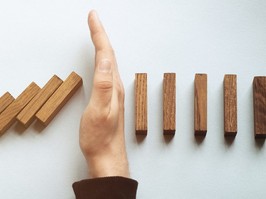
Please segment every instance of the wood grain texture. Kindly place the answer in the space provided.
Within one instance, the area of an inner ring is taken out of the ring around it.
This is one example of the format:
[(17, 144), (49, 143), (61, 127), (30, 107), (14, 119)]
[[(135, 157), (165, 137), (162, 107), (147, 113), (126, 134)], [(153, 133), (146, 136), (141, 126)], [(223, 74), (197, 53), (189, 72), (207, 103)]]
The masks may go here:
[(266, 77), (264, 76), (255, 76), (253, 82), (253, 96), (254, 116), (254, 130), (255, 138), (266, 138)]
[(33, 82), (14, 100), (1, 114), (0, 117), (0, 135), (1, 135), (16, 121), (16, 117), (17, 115), (30, 101), (40, 90), (40, 87)]
[(14, 101), (14, 97), (8, 92), (7, 92), (2, 96), (0, 98), (0, 114)]
[(45, 85), (41, 90), (27, 105), (17, 116), (17, 120), (21, 123), (26, 127), (27, 127), (34, 121), (35, 117), (35, 115), (37, 112), (44, 104), (56, 90), (62, 83), (63, 82), (60, 78), (55, 75), (45, 84)]
[(194, 88), (194, 131), (196, 136), (205, 136), (207, 132), (207, 74), (197, 74), (195, 75)]
[(227, 136), (236, 136), (237, 132), (237, 76), (232, 74), (228, 74), (224, 76), (224, 135)]
[(176, 74), (174, 73), (164, 73), (163, 88), (163, 131), (167, 136), (167, 134), (174, 135), (176, 130)]
[(147, 127), (148, 123), (147, 118), (147, 74), (145, 73), (136, 73), (135, 76), (135, 130), (136, 134), (147, 135), (147, 131), (148, 131)]
[(72, 72), (67, 78), (54, 93), (47, 101), (43, 106), (36, 114), (36, 118), (45, 126), (47, 126), (56, 115), (67, 102), (74, 94), (82, 84), (82, 78), (74, 72)]

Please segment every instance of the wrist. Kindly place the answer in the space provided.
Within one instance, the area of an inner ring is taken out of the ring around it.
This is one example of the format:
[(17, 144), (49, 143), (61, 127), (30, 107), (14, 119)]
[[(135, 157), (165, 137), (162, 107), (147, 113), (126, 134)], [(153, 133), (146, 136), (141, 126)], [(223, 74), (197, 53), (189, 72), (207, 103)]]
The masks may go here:
[(95, 178), (113, 176), (129, 177), (129, 172), (128, 161), (126, 155), (127, 154), (118, 154), (120, 155), (114, 154), (105, 154), (103, 155), (98, 155), (87, 158), (87, 162), (89, 169), (89, 175), (91, 178)]

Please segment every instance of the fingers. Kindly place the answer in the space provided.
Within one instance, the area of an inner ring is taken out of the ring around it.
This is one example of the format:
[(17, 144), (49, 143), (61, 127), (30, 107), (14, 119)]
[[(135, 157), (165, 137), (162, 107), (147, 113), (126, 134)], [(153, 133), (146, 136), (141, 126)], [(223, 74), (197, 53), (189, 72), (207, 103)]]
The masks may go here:
[(100, 109), (106, 114), (108, 114), (111, 105), (111, 101), (113, 90), (113, 70), (112, 63), (108, 60), (102, 60), (98, 65), (95, 70), (94, 75), (94, 79), (93, 83), (92, 94), (90, 104), (95, 107)]
[(89, 13), (88, 22), (89, 26), (92, 40), (95, 47), (96, 52), (95, 63), (96, 68), (97, 66), (101, 60), (106, 59), (110, 60), (110, 62), (112, 62), (114, 70), (114, 74), (115, 78), (119, 76), (118, 72), (117, 67), (115, 56), (110, 42), (102, 24), (96, 12), (97, 11), (92, 11)]
[(113, 73), (114, 63), (113, 65), (114, 59), (112, 55), (111, 56), (112, 49), (111, 45), (103, 27), (95, 11), (91, 11), (89, 15), (88, 20), (91, 36), (96, 52), (96, 59), (94, 77), (92, 93), (90, 104), (92, 103), (94, 107), (100, 107), (104, 112), (104, 109), (109, 107), (110, 105), (113, 89)]
[(88, 22), (89, 26), (92, 40), (95, 47), (96, 52), (95, 61), (95, 67), (97, 67), (102, 60), (109, 60), (113, 65), (115, 70), (116, 68), (116, 62), (114, 54), (110, 42), (102, 24), (96, 12), (97, 11), (92, 11), (89, 13)]
[[(102, 24), (96, 12), (92, 10), (89, 14), (88, 21), (89, 26), (92, 40), (95, 47), (96, 53), (95, 62), (95, 66), (94, 83), (91, 100), (92, 100), (96, 103), (98, 107), (109, 106), (111, 101), (112, 93), (117, 94), (118, 92), (118, 88), (122, 87), (122, 94), (123, 92), (123, 87), (119, 75), (116, 62), (115, 55), (110, 42)], [(104, 66), (109, 65), (111, 70), (104, 70), (104, 73), (101, 69), (104, 64)]]
[(98, 51), (105, 50), (112, 50), (112, 47), (109, 41), (108, 37), (98, 16), (96, 12), (97, 11), (91, 11), (89, 14), (88, 21), (91, 34), (91, 37), (96, 50), (96, 54)]

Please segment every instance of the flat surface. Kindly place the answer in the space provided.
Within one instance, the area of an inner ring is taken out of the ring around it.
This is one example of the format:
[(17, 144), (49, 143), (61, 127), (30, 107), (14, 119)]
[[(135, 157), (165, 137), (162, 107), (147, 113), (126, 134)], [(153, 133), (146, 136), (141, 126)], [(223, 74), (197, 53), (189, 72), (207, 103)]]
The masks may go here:
[[(71, 1), (67, 0), (47, 1), (26, 1), (13, 0), (0, 2), (0, 22), (1, 26), (0, 37), (0, 96), (8, 90), (15, 98), (34, 80), (41, 88), (55, 73), (63, 80), (74, 70), (83, 77), (84, 84), (46, 128), (41, 130), (35, 123), (25, 131), (15, 125), (0, 138), (0, 198), (11, 199), (23, 198), (32, 199), (74, 199), (71, 183), (87, 177), (87, 169), (78, 144), (79, 120), (89, 98), (94, 64), (94, 50), (88, 33), (87, 22), (87, 12), (93, 8), (98, 10), (115, 49), (126, 94), (125, 102), (126, 106), (126, 139), (132, 177), (139, 181), (138, 198), (143, 199), (153, 198), (158, 199), (200, 199), (249, 198), (264, 199), (266, 194), (266, 144), (255, 143), (254, 136), (252, 89), (253, 75), (266, 75), (266, 2), (262, 0), (201, 0), (180, 0), (174, 1), (142, 0), (95, 0)], [(233, 143), (224, 140), (223, 115), (223, 82), (224, 74), (238, 74), (238, 133)], [(208, 134), (202, 142), (197, 142), (194, 137), (193, 122), (194, 78), (195, 73), (208, 73)], [(148, 88), (149, 133), (146, 139), (137, 141), (135, 134), (134, 115), (134, 77), (136, 72), (148, 72)], [(176, 72), (176, 109), (176, 134), (172, 140), (165, 140), (162, 134), (162, 110), (163, 72)]]

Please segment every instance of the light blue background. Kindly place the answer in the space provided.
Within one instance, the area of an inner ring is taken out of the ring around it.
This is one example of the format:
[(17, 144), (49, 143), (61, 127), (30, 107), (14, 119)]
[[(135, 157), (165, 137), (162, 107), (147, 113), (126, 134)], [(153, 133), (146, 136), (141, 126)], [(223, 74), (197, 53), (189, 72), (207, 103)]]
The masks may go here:
[[(266, 75), (266, 0), (167, 0), (163, 1), (155, 0), (134, 1), (126, 0), (87, 0), (28, 1), (14, 0), (6, 1), (0, 0), (0, 96), (7, 90), (16, 97), (33, 80), (42, 87), (54, 73), (64, 79), (73, 70), (83, 77), (84, 85), (69, 102), (47, 128), (40, 132), (39, 126), (35, 124), (22, 133), (22, 129), (15, 124), (0, 140), (0, 198), (11, 199), (21, 198), (34, 199), (73, 199), (74, 195), (71, 186), (73, 182), (87, 177), (87, 168), (78, 144), (79, 119), (90, 95), (94, 61), (94, 51), (87, 28), (87, 12), (94, 8), (99, 12), (114, 47), (126, 93), (125, 107), (127, 148), (132, 178), (139, 180), (138, 198), (172, 199), (177, 198), (199, 199), (218, 198), (252, 198), (261, 199), (266, 197), (266, 153), (265, 144), (255, 142), (253, 134), (252, 81), (254, 75)], [(238, 135), (232, 144), (223, 138), (223, 76), (227, 73), (234, 73), (238, 75)], [(208, 74), (208, 134), (202, 143), (196, 141), (193, 134), (193, 92), (194, 73), (203, 72)], [(172, 140), (165, 140), (162, 134), (162, 81), (164, 72), (177, 72), (177, 102), (176, 135)], [(134, 132), (134, 76), (136, 72), (148, 72), (149, 128), (146, 139), (137, 141)]]

